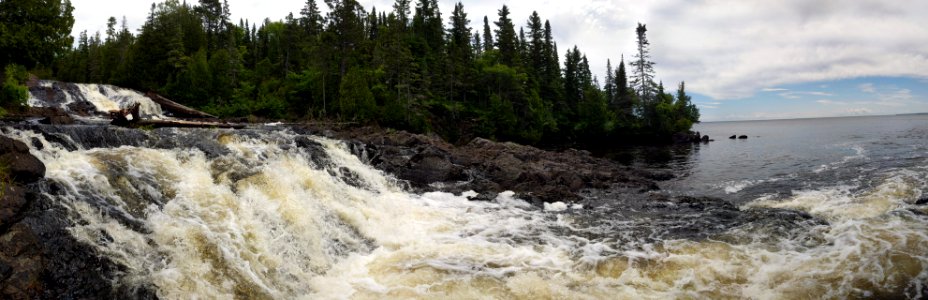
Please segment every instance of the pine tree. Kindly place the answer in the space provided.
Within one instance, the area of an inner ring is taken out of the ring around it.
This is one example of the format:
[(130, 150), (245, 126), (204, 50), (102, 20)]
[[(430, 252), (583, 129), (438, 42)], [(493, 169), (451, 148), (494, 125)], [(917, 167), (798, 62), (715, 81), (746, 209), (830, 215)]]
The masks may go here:
[(300, 25), (308, 36), (316, 36), (322, 32), (324, 21), (318, 6), (314, 0), (307, 0), (305, 5), (300, 12), (301, 16), (300, 21)]
[(487, 16), (485, 16), (484, 19), (483, 35), (484, 51), (487, 52), (493, 50), (494, 45), (495, 45), (492, 33)]
[(606, 98), (606, 102), (608, 103), (610, 107), (614, 107), (616, 103), (616, 91), (615, 82), (616, 84), (615, 74), (611, 64), (611, 60), (607, 60), (607, 66), (606, 73), (605, 82), (603, 90)]
[(650, 59), (649, 48), (649, 43), (646, 36), (646, 25), (639, 23), (636, 30), (637, 36), (637, 52), (635, 56), (635, 60), (631, 64), (633, 68), (633, 79), (631, 86), (637, 93), (638, 98), (646, 105), (648, 105), (655, 100), (656, 87), (654, 80), (655, 77), (653, 68), (654, 64)]
[(500, 53), (500, 63), (515, 67), (519, 65), (519, 53), (518, 42), (513, 23), (509, 16), (510, 14), (508, 7), (505, 4), (499, 11), (499, 20), (495, 24), (498, 28), (496, 31), (496, 45)]

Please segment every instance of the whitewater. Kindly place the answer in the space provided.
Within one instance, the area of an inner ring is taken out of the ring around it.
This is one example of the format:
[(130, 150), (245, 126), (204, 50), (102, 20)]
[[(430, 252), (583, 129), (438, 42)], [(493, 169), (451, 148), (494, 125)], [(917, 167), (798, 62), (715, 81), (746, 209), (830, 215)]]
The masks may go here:
[[(580, 203), (554, 203), (539, 207), (503, 192), (490, 201), (470, 201), (478, 193), (410, 192), (404, 182), (369, 165), (344, 142), (277, 127), (236, 131), (217, 129), (99, 129), (100, 125), (36, 126), (3, 127), (2, 135), (24, 142), (47, 169), (41, 196), (68, 211), (69, 233), (104, 257), (124, 267), (112, 283), (124, 289), (152, 289), (159, 298), (314, 299), (712, 299), (926, 298), (928, 278), (928, 207), (916, 204), (928, 184), (925, 149), (902, 164), (871, 166), (876, 161), (898, 161), (875, 150), (864, 151), (858, 142), (832, 163), (813, 159), (796, 174), (759, 174), (768, 178), (718, 178), (700, 185), (732, 203), (718, 206), (649, 195), (631, 199), (593, 191)], [(669, 181), (666, 191), (653, 193), (683, 194), (698, 174)], [(839, 173), (846, 168), (863, 168), (855, 175)], [(86, 137), (91, 133), (108, 136), (94, 140)]]

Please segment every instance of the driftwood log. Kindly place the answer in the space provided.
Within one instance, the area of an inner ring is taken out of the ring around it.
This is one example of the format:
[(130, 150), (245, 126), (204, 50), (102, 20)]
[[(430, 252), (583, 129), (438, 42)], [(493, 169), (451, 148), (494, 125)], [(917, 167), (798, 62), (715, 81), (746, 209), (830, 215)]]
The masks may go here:
[(164, 120), (152, 119), (142, 119), (139, 112), (139, 104), (136, 104), (126, 109), (110, 111), (111, 123), (113, 125), (127, 127), (151, 127), (155, 128), (166, 127), (185, 127), (208, 128), (224, 128), (241, 129), (247, 126), (243, 124), (233, 124), (217, 122), (196, 121), (173, 119)]
[(198, 118), (209, 118), (218, 119), (218, 117), (212, 115), (201, 111), (196, 110), (191, 108), (172, 101), (156, 93), (152, 92), (149, 92), (145, 94), (154, 102), (160, 105), (164, 109), (172, 112), (175, 116), (179, 117)]

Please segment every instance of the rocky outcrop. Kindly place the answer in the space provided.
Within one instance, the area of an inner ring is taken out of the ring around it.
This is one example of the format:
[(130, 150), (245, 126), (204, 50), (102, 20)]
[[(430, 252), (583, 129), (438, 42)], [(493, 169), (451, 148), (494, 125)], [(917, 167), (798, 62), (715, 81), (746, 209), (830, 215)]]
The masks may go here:
[(113, 278), (122, 267), (98, 255), (89, 246), (75, 240), (66, 228), (72, 226), (63, 207), (51, 203), (43, 194), (56, 194), (63, 188), (44, 180), (46, 166), (39, 160), (30, 154), (27, 146), (19, 141), (0, 136), (0, 160), (6, 168), (3, 173), (0, 194), (0, 299), (50, 299), (155, 298), (152, 289), (146, 287), (127, 289), (114, 284)]
[(316, 128), (302, 128), (305, 132), (351, 141), (354, 152), (374, 166), (409, 182), (412, 187), (422, 191), (436, 188), (455, 193), (472, 190), (482, 194), (480, 199), (493, 199), (497, 193), (509, 190), (516, 192), (520, 198), (534, 202), (576, 201), (580, 199), (579, 192), (584, 189), (597, 188), (617, 188), (641, 192), (659, 189), (656, 182), (649, 177), (664, 179), (673, 178), (668, 174), (655, 174), (622, 166), (611, 160), (594, 157), (590, 152), (572, 149), (557, 152), (511, 143), (503, 143), (477, 138), (466, 144), (457, 146), (447, 143), (437, 136), (414, 134), (402, 131), (387, 131), (375, 128), (365, 127), (337, 131), (323, 130)]

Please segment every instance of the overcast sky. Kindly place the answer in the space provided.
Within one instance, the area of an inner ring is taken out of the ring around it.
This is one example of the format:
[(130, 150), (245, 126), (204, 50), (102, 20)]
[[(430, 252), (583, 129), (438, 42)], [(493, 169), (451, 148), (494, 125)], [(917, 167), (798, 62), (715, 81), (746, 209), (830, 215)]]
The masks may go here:
[[(859, 115), (928, 112), (928, 14), (928, 0), (880, 0), (648, 0), (494, 1), (462, 1), (474, 29), (481, 28), (483, 16), (488, 15), (492, 23), (501, 4), (507, 4), (517, 25), (524, 25), (533, 9), (551, 22), (560, 51), (576, 45), (587, 54), (595, 73), (602, 80), (607, 58), (615, 64), (623, 53), (628, 58), (634, 54), (635, 27), (638, 22), (647, 24), (658, 78), (670, 89), (683, 80), (699, 105), (705, 121)], [(136, 29), (143, 23), (152, 0), (103, 1), (99, 0), (72, 0), (75, 10), (75, 33), (85, 30), (102, 32), (108, 16), (126, 17), (130, 28)], [(278, 20), (290, 12), (297, 14), (306, 1), (229, 0), (233, 19)], [(367, 9), (375, 5), (381, 11), (391, 9), (393, 0), (360, 0)], [(447, 19), (455, 1), (439, 1), (443, 18)], [(324, 1), (316, 0), (320, 7), (325, 7)]]

